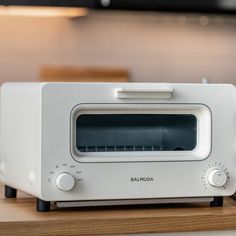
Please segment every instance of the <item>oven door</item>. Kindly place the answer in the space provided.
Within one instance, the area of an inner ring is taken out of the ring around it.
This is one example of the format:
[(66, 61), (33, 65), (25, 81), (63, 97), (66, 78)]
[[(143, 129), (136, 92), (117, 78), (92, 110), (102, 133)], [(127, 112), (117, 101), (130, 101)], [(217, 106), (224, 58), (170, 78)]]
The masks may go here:
[(209, 156), (211, 149), (211, 112), (207, 106), (200, 104), (80, 104), (74, 108), (71, 114), (71, 152), (74, 159), (80, 162), (144, 162), (167, 161), (196, 161), (205, 159)]

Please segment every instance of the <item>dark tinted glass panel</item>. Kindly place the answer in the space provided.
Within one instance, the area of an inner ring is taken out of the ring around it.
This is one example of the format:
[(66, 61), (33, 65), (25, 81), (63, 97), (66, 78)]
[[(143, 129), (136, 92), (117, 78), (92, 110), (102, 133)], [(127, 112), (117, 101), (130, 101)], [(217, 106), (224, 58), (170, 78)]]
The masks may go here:
[(168, 114), (86, 114), (78, 116), (76, 123), (76, 143), (77, 149), (81, 152), (108, 152), (125, 151), (129, 152), (136, 151), (174, 151), (193, 150), (196, 145), (196, 133), (197, 121), (195, 116), (186, 114), (182, 115)]

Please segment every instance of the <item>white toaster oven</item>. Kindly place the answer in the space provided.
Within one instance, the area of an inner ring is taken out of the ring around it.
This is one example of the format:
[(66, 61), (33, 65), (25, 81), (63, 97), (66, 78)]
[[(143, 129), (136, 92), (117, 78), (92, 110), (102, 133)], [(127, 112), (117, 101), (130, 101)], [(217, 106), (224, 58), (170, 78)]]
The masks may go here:
[(6, 83), (1, 88), (1, 144), (0, 177), (5, 186), (5, 197), (15, 197), (18, 189), (37, 197), (37, 211), (49, 211), (51, 202), (60, 207), (107, 205), (165, 203), (199, 201), (209, 201), (212, 206), (221, 206), (223, 202), (223, 196), (229, 196), (235, 192), (236, 186), (236, 92), (235, 86), (223, 84), (183, 84), (131, 83)]

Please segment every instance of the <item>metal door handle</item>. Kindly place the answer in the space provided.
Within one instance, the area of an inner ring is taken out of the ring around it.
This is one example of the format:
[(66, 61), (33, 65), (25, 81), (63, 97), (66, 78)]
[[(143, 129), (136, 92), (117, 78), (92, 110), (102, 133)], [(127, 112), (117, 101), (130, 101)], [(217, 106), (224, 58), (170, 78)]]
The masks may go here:
[(117, 96), (118, 98), (127, 99), (169, 99), (171, 98), (174, 91), (174, 89), (172, 88), (160, 88), (158, 89), (123, 89), (117, 90)]

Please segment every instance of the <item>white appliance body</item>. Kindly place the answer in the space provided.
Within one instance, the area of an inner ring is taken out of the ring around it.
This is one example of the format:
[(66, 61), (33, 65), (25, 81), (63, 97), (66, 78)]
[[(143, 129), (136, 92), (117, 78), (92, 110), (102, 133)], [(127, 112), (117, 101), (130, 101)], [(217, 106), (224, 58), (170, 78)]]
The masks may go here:
[(1, 88), (1, 143), (0, 176), (3, 183), (14, 188), (24, 191), (45, 201), (90, 201), (93, 206), (93, 201), (130, 200), (170, 199), (177, 198), (229, 196), (236, 191), (236, 91), (234, 86), (222, 84), (180, 84), (94, 83), (6, 83)]

